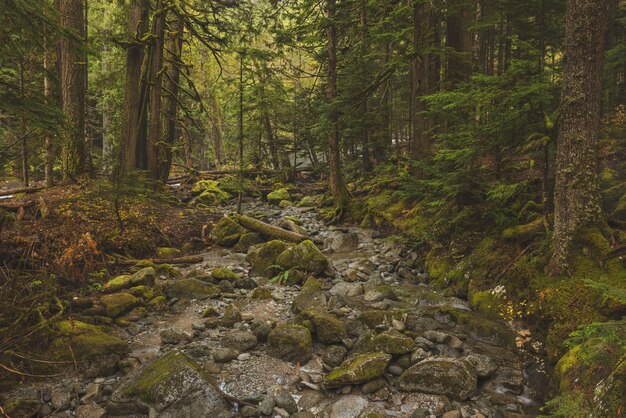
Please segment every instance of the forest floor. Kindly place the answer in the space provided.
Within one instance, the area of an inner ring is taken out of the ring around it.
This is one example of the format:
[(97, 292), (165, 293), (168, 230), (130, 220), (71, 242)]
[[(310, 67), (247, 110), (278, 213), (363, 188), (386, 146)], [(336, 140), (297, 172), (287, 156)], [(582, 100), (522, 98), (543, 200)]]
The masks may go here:
[[(429, 286), (423, 255), (394, 236), (384, 238), (378, 230), (351, 225), (331, 226), (319, 219), (321, 196), (308, 196), (306, 187), (284, 197), (282, 188), (269, 196), (247, 197), (243, 203), (243, 214), (300, 232), (312, 240), (300, 244), (279, 242), (247, 230), (225, 216), (237, 210), (233, 201), (222, 206), (182, 205), (164, 195), (136, 187), (121, 192), (97, 186), (60, 188), (37, 197), (25, 196), (38, 202), (19, 216), (18, 227), (6, 227), (2, 234), (2, 251), (5, 261), (1, 326), (23, 323), (22, 329), (2, 338), (0, 360), (4, 370), (0, 413), (9, 416), (102, 417), (106, 416), (221, 417), (253, 416), (331, 417), (519, 417), (536, 415), (545, 399), (549, 379), (544, 348), (522, 320), (504, 320), (480, 314), (455, 293)], [(193, 254), (201, 258), (188, 265), (112, 262), (155, 256), (173, 258)], [(300, 205), (288, 204), (287, 198), (304, 197)], [(212, 183), (204, 183), (211, 196), (217, 194)], [(40, 272), (56, 273), (44, 279)], [(179, 197), (190, 200), (184, 191)]]

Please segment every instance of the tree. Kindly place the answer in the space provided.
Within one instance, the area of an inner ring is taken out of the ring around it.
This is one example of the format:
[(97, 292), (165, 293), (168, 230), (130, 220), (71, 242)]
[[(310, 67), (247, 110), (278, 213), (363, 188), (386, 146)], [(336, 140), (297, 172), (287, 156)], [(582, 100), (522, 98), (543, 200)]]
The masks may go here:
[(84, 0), (59, 0), (59, 8), (61, 25), (70, 33), (60, 40), (59, 49), (60, 84), (62, 109), (65, 117), (64, 139), (62, 150), (63, 171), (65, 178), (73, 178), (85, 172), (86, 154), (84, 137), (85, 127), (85, 97), (86, 75), (85, 47), (82, 43), (85, 37)]
[(572, 243), (580, 229), (599, 220), (601, 213), (597, 167), (598, 138), (600, 123), (605, 34), (608, 16), (608, 2), (604, 0), (568, 0), (566, 9), (565, 64), (564, 68), (557, 147), (554, 205), (554, 228), (552, 240), (552, 256), (549, 269), (555, 273), (563, 271), (567, 266), (567, 261)]

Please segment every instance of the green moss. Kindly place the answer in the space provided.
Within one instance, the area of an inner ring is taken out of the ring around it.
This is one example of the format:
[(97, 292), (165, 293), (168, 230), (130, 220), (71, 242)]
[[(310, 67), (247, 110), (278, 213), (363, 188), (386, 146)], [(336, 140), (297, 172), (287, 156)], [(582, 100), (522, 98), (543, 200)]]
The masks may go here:
[(99, 327), (82, 322), (73, 320), (59, 321), (54, 328), (59, 332), (60, 336), (54, 339), (49, 349), (49, 357), (58, 360), (71, 360), (75, 359), (81, 361), (91, 360), (103, 355), (116, 354), (122, 354), (128, 351), (128, 347), (126, 342), (112, 336)]
[(280, 254), (284, 252), (289, 246), (286, 242), (278, 240), (274, 240), (261, 244), (257, 245), (251, 248), (245, 260), (251, 264), (251, 275), (261, 276), (269, 278), (274, 277), (275, 272), (269, 267), (278, 263), (276, 261)]
[(310, 196), (306, 196), (302, 198), (298, 204), (298, 206), (303, 207), (314, 207), (318, 206), (319, 202), (319, 197)]
[(391, 355), (380, 352), (373, 352), (353, 355), (344, 361), (341, 365), (326, 376), (324, 380), (325, 385), (330, 388), (348, 385), (364, 383), (374, 379), (379, 376), (382, 375), (388, 364), (391, 359)]
[(217, 297), (221, 293), (218, 286), (195, 279), (178, 279), (180, 280), (175, 280), (169, 283), (166, 288), (166, 294), (170, 297), (174, 298), (203, 300)]
[(229, 200), (231, 195), (220, 188), (218, 182), (210, 180), (199, 180), (192, 188), (192, 193), (199, 193), (199, 195), (192, 200), (190, 204), (196, 205), (200, 204), (212, 206), (216, 206)]
[(116, 291), (128, 288), (132, 286), (131, 279), (131, 275), (122, 275), (114, 278), (105, 283), (102, 288), (105, 291)]
[(304, 363), (308, 361), (311, 355), (312, 339), (311, 334), (309, 329), (301, 325), (279, 324), (272, 330), (268, 336), (268, 351), (270, 355), (284, 360)]
[(417, 348), (414, 340), (394, 330), (383, 332), (375, 336), (367, 346), (369, 351), (381, 351), (387, 354), (398, 355), (406, 354), (413, 351)]
[(626, 194), (625, 194), (620, 198), (611, 214), (611, 218), (620, 221), (626, 221)]
[(217, 245), (228, 247), (235, 245), (239, 240), (241, 236), (247, 232), (247, 230), (228, 217), (223, 217), (218, 223), (211, 232), (210, 236), (212, 240), (216, 242)]
[(287, 188), (283, 188), (273, 191), (267, 195), (267, 200), (272, 204), (279, 204), (280, 201), (286, 200), (290, 200), (291, 198), (289, 191)]
[(42, 405), (42, 403), (39, 399), (26, 397), (27, 398), (20, 398), (12, 401), (6, 404), (3, 409), (4, 413), (3, 415), (16, 418), (25, 418), (29, 417), (38, 416), (38, 412)]
[(234, 248), (235, 251), (242, 252), (247, 252), (250, 247), (254, 245), (259, 244), (264, 242), (260, 235), (258, 233), (250, 232), (242, 235), (237, 243)]
[(211, 270), (211, 274), (215, 279), (219, 281), (222, 280), (227, 280), (232, 282), (237, 281), (240, 277), (230, 269), (218, 267)]
[(315, 245), (312, 241), (306, 240), (296, 245), (288, 248), (279, 255), (276, 259), (276, 263), (286, 269), (296, 268), (305, 272), (312, 273), (321, 273), (327, 270), (328, 266), (328, 260)]
[(347, 333), (344, 324), (338, 319), (329, 313), (316, 310), (308, 310), (301, 313), (302, 317), (311, 321), (315, 328), (316, 338), (321, 342), (326, 344), (341, 343), (343, 339), (347, 338)]
[(515, 336), (502, 322), (491, 320), (478, 313), (464, 311), (449, 307), (442, 307), (438, 309), (440, 313), (449, 315), (459, 323), (462, 324), (477, 337), (490, 342), (506, 346), (514, 350), (516, 349)]
[(473, 309), (486, 315), (491, 318), (500, 319), (501, 315), (504, 311), (506, 304), (502, 299), (489, 290), (469, 292), (469, 299), (470, 305)]
[(281, 200), (278, 205), (278, 206), (282, 208), (286, 208), (290, 206), (293, 206), (293, 202), (292, 202), (289, 200)]
[(626, 182), (624, 182), (619, 184), (601, 191), (602, 201), (604, 210), (609, 213), (613, 211), (616, 207), (620, 198), (622, 198), (626, 192)]
[(434, 251), (431, 251), (427, 256), (425, 262), (425, 268), (428, 275), (431, 280), (436, 280), (442, 278), (451, 270), (452, 266), (452, 261), (448, 256), (440, 257), (436, 256)]
[(183, 252), (178, 249), (169, 247), (157, 247), (156, 252), (156, 256), (160, 258), (171, 258), (180, 256)]
[(502, 234), (502, 238), (522, 242), (526, 241), (531, 240), (535, 237), (542, 234), (545, 230), (543, 222), (543, 217), (539, 217), (529, 223), (521, 225), (516, 226), (511, 228), (505, 229)]
[(251, 299), (267, 300), (271, 300), (272, 296), (271, 292), (268, 288), (264, 287), (259, 287), (255, 289), (249, 295)]
[(101, 298), (101, 302), (105, 309), (107, 316), (114, 318), (128, 311), (138, 303), (138, 299), (134, 296), (128, 293), (116, 293), (114, 294), (106, 295)]
[(152, 298), (148, 304), (150, 306), (156, 307), (165, 306), (166, 304), (166, 298), (163, 296), (162, 295)]
[(136, 297), (141, 298), (148, 300), (152, 299), (154, 297), (154, 293), (152, 288), (148, 286), (142, 285), (141, 285), (133, 287), (129, 289), (129, 291), (132, 295)]

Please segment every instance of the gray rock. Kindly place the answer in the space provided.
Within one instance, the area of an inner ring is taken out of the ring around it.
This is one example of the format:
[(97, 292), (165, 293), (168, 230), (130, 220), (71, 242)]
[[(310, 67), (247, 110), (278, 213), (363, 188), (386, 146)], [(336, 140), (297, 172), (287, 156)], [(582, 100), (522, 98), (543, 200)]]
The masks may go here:
[(106, 410), (94, 403), (90, 403), (85, 405), (79, 405), (76, 410), (75, 415), (76, 418), (103, 418), (106, 414)]
[(251, 329), (252, 333), (256, 336), (258, 342), (263, 342), (267, 341), (268, 336), (272, 329), (271, 325), (269, 323), (257, 319), (253, 321), (251, 325)]
[(268, 353), (274, 357), (289, 361), (299, 362), (303, 364), (309, 360), (311, 356), (312, 338), (309, 329), (301, 325), (279, 324), (272, 331), (269, 335), (267, 340), (268, 348)]
[(488, 356), (480, 354), (470, 354), (463, 359), (472, 364), (477, 373), (479, 378), (486, 378), (492, 376), (498, 368), (498, 367), (494, 360)]
[(329, 418), (351, 418), (358, 417), (362, 413), (369, 403), (365, 398), (359, 395), (347, 395), (340, 398), (330, 407)]
[(347, 351), (343, 346), (333, 345), (329, 346), (325, 349), (322, 360), (323, 358), (324, 363), (332, 367), (336, 367), (340, 365), (344, 361)]
[(415, 409), (411, 415), (410, 418), (425, 418), (429, 416), (429, 412), (428, 409), (419, 407), (421, 408), (419, 408)]
[(214, 361), (217, 363), (226, 363), (231, 361), (237, 358), (239, 354), (239, 352), (231, 348), (219, 348), (214, 351), (213, 354)]
[(392, 365), (388, 367), (388, 369), (389, 373), (395, 376), (400, 376), (403, 372), (404, 370), (400, 367), (396, 365)]
[(298, 411), (298, 407), (295, 400), (289, 392), (285, 390), (281, 389), (276, 391), (275, 391), (274, 395), (276, 399), (276, 406), (285, 410), (290, 414), (292, 414)]
[(273, 410), (276, 405), (276, 398), (272, 395), (268, 395), (259, 403), (258, 407), (261, 414), (268, 416), (272, 414)]
[(169, 328), (161, 331), (160, 336), (162, 343), (167, 344), (180, 344), (186, 342), (188, 342), (192, 340), (191, 336), (185, 332)]
[(261, 413), (258, 408), (257, 408), (250, 406), (245, 406), (241, 408), (240, 415), (245, 418), (254, 418), (258, 417), (262, 414)]
[(98, 400), (100, 395), (100, 385), (96, 383), (91, 383), (85, 388), (85, 392), (83, 396), (81, 397), (81, 401), (86, 404)]
[(222, 340), (222, 344), (226, 347), (235, 349), (241, 351), (239, 352), (247, 351), (256, 347), (257, 343), (257, 339), (255, 335), (249, 332), (243, 331), (239, 331), (235, 330), (228, 333)]
[(411, 355), (410, 361), (412, 365), (418, 363), (423, 360), (429, 357), (430, 355), (428, 352), (423, 349), (418, 347)]
[(354, 297), (362, 295), (364, 292), (362, 283), (350, 283), (341, 281), (334, 285), (329, 291), (330, 294), (334, 296), (344, 296)]
[(52, 407), (56, 410), (62, 411), (68, 409), (70, 405), (71, 393), (68, 388), (55, 388), (51, 390), (51, 401)]
[(371, 394), (376, 392), (381, 389), (386, 385), (386, 381), (382, 378), (378, 378), (364, 384), (361, 388), (361, 392), (364, 394)]
[(447, 396), (453, 399), (461, 401), (467, 399), (475, 392), (477, 384), (477, 375), (473, 366), (468, 362), (453, 358), (430, 358), (416, 364), (405, 371), (399, 378), (399, 385), (402, 390), (409, 391), (416, 391)]
[(341, 253), (346, 252), (354, 251), (358, 249), (359, 241), (358, 233), (352, 232), (342, 233), (335, 235), (331, 243), (330, 247), (333, 252)]

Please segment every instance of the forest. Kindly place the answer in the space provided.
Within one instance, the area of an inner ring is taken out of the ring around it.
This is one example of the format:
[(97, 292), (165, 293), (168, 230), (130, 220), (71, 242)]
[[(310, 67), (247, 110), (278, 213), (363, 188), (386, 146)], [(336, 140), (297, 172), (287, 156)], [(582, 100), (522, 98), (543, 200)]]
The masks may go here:
[(32, 417), (295, 418), (413, 418), (626, 417), (626, 0), (1, 0), (0, 13), (0, 418)]

